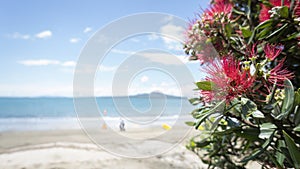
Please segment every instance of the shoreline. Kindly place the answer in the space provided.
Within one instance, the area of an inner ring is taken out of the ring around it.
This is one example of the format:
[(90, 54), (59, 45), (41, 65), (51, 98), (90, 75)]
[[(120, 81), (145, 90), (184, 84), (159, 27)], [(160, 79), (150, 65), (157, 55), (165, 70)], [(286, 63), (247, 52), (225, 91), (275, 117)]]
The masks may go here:
[[(127, 158), (114, 155), (93, 143), (82, 130), (73, 129), (71, 130), (58, 130), (36, 131), (12, 131), (0, 132), (0, 168), (10, 169), (17, 168), (27, 168), (25, 169), (35, 168), (48, 169), (53, 168), (70, 169), (77, 168), (90, 169), (94, 168), (105, 169), (116, 168), (120, 167), (127, 169), (136, 169), (141, 168), (150, 169), (154, 168), (179, 169), (188, 168), (192, 169), (201, 168), (204, 166), (200, 159), (193, 153), (188, 150), (184, 147), (186, 142), (190, 137), (190, 135), (186, 137), (183, 141), (167, 152), (146, 158)], [(105, 141), (104, 144), (106, 144), (117, 149), (127, 149), (132, 151), (132, 143), (119, 143), (112, 139), (111, 134), (113, 133), (106, 131), (102, 136)], [(168, 135), (166, 140), (162, 139), (161, 140), (154, 138), (145, 140), (141, 142), (140, 148), (147, 148), (150, 142), (155, 140), (158, 145), (163, 145), (174, 144), (170, 141), (177, 136), (173, 134)], [(149, 130), (133, 130), (126, 132), (121, 133), (123, 134), (131, 134), (141, 137), (154, 134), (163, 130), (161, 129), (153, 129)], [(150, 147), (150, 149), (143, 150), (145, 153), (154, 148)]]
[[(36, 131), (58, 130), (78, 130), (82, 128), (81, 123), (82, 121), (95, 123), (93, 122), (97, 121), (100, 125), (106, 124), (106, 126), (111, 128), (115, 130), (119, 130), (120, 117), (113, 117), (108, 116), (104, 117), (96, 117), (80, 118), (80, 122), (78, 117), (38, 117), (30, 118), (26, 117), (22, 118), (0, 118), (0, 132), (13, 131), (31, 131), (38, 130)], [(164, 123), (171, 126), (174, 124), (179, 125), (186, 126), (185, 122), (193, 120), (190, 116), (182, 116), (175, 115), (171, 116), (163, 116), (158, 119), (153, 119), (156, 117), (130, 117), (130, 119), (122, 118), (125, 122), (125, 128), (131, 128), (135, 129), (140, 128), (160, 128)]]

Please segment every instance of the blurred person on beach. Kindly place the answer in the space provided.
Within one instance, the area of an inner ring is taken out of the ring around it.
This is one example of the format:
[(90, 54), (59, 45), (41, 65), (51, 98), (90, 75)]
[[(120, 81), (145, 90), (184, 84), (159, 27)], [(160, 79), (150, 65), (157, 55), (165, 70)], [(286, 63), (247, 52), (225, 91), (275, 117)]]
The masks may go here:
[[(104, 122), (103, 126), (102, 124), (102, 129), (107, 129), (106, 123)], [(106, 116), (107, 115), (107, 111), (108, 110), (104, 109), (103, 114), (103, 116)]]
[(125, 131), (125, 123), (123, 119), (120, 119), (120, 124), (119, 125), (120, 131)]

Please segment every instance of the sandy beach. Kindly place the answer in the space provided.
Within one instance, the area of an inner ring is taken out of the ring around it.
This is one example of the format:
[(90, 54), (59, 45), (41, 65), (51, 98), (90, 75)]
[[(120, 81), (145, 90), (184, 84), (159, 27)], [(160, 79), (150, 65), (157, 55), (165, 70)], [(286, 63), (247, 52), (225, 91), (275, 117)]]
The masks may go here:
[[(114, 150), (121, 149), (125, 151), (142, 151), (147, 154), (148, 153), (151, 157), (145, 158), (131, 158), (118, 156), (113, 154), (93, 143), (85, 133), (81, 130), (55, 130), (51, 131), (36, 131), (0, 132), (0, 168), (7, 169), (29, 169), (33, 168), (50, 169), (58, 168), (61, 169), (72, 169), (76, 168), (85, 169), (110, 169), (114, 168), (125, 169), (135, 169), (139, 168), (148, 169), (156, 169), (160, 168), (169, 169), (179, 169), (183, 168), (188, 169), (194, 169), (203, 168), (204, 165), (196, 155), (188, 150), (184, 147), (188, 137), (178, 144), (177, 144), (168, 152), (152, 156), (153, 152), (150, 151), (156, 148), (150, 147), (154, 144), (149, 143), (155, 141), (155, 145), (164, 145), (175, 144), (169, 141), (173, 139), (171, 134), (167, 136), (168, 138), (164, 140), (159, 138), (143, 139), (140, 144), (140, 147), (134, 147), (128, 142), (121, 144), (111, 139), (112, 132), (106, 131), (102, 136), (103, 140), (105, 140), (105, 144), (115, 148)], [(163, 129), (149, 129), (146, 131), (129, 131), (121, 133), (131, 135), (146, 138), (150, 135), (155, 135), (155, 133), (163, 131)]]

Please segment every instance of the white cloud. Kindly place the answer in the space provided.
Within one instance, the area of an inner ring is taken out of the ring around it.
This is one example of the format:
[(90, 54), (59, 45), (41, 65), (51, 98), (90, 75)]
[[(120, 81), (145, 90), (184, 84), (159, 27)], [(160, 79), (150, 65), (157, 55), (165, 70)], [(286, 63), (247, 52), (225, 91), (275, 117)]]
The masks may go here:
[(92, 28), (90, 27), (86, 27), (83, 32), (86, 33), (93, 31), (92, 30)]
[(135, 53), (136, 52), (130, 51), (120, 50), (116, 49), (112, 49), (111, 52), (115, 53), (120, 54), (130, 55)]
[(170, 24), (168, 24), (161, 27), (160, 32), (164, 35), (162, 38), (164, 42), (168, 49), (175, 50), (182, 50), (182, 46), (181, 42), (183, 42), (184, 38), (184, 33), (185, 29), (183, 27)]
[(36, 38), (45, 39), (46, 38), (50, 38), (52, 36), (52, 32), (50, 30), (47, 30), (43, 31), (35, 35)]
[(100, 65), (99, 67), (99, 71), (104, 72), (110, 72), (116, 70), (116, 67), (114, 66), (108, 66)]
[(155, 33), (150, 33), (152, 34), (148, 35), (148, 40), (156, 40), (160, 37)]
[(141, 57), (145, 57), (144, 58), (149, 60), (149, 61), (163, 64), (168, 65), (181, 65), (185, 63), (188, 63), (188, 57), (183, 55), (173, 55), (168, 53), (158, 52), (144, 52), (142, 53), (138, 53)]
[(170, 50), (181, 51), (183, 50), (183, 45), (180, 43), (176, 41), (175, 41), (172, 39), (165, 37), (164, 40), (166, 48)]
[(68, 41), (70, 41), (70, 43), (77, 43), (81, 40), (78, 38), (72, 38)]
[[(170, 24), (168, 24), (161, 27), (160, 32), (165, 35), (166, 35), (175, 39), (181, 40), (182, 41), (184, 37), (184, 33), (185, 29), (183, 27)], [(166, 39), (166, 42), (169, 42), (170, 40), (170, 38)]]
[[(182, 54), (183, 55), (176, 55), (168, 53), (160, 52), (138, 52), (122, 50), (116, 49), (112, 49), (111, 52), (118, 54), (128, 55), (132, 55), (135, 54), (144, 57), (149, 60), (155, 62), (164, 64), (173, 65), (185, 63), (194, 63), (196, 62), (191, 62), (187, 56)], [(178, 62), (178, 60), (180, 61), (182, 62)], [(175, 59), (174, 57), (175, 55)], [(181, 45), (180, 46), (181, 48)]]
[(57, 60), (51, 60), (43, 59), (39, 59), (37, 60), (27, 60), (19, 61), (20, 64), (27, 66), (42, 66), (53, 65), (57, 65), (61, 63)]
[(27, 40), (31, 38), (29, 34), (22, 34), (18, 32), (16, 32), (10, 35), (7, 35), (10, 37), (14, 39), (22, 39)]
[(52, 32), (50, 30), (47, 30), (43, 31), (39, 33), (35, 34), (35, 36), (33, 36), (29, 34), (24, 34), (17, 32), (16, 32), (12, 34), (8, 34), (8, 36), (7, 37), (15, 39), (20, 39), (27, 40), (36, 38), (40, 39), (44, 39), (49, 38), (52, 36)]
[(63, 62), (62, 61), (61, 66), (68, 67), (73, 67), (77, 64), (76, 63), (75, 61), (65, 61), (67, 62)]
[(53, 65), (57, 65), (65, 67), (72, 67), (76, 65), (76, 62), (74, 61), (68, 61), (62, 62), (57, 60), (41, 59), (32, 60), (34, 59), (30, 60), (26, 60), (18, 61), (18, 63), (26, 66), (44, 66)]
[(143, 83), (147, 82), (149, 79), (149, 77), (144, 75), (144, 76), (141, 77), (140, 81)]
[(169, 22), (173, 20), (173, 16), (171, 15), (164, 17), (162, 21), (163, 21), (163, 23)]

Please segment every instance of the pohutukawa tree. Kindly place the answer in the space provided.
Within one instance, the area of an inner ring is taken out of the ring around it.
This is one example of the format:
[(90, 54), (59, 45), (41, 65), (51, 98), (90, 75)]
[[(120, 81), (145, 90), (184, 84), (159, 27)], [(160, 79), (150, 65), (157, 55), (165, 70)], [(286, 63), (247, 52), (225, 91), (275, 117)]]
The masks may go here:
[(186, 38), (184, 49), (192, 60), (199, 60), (206, 78), (196, 83), (198, 96), (189, 100), (197, 107), (191, 114), (195, 118), (195, 122), (186, 122), (198, 130), (202, 130), (201, 134), (191, 139), (187, 147), (199, 155), (203, 162), (207, 163), (210, 168), (244, 168), (249, 161), (255, 161), (261, 164), (263, 168), (300, 168), (300, 43), (300, 0), (214, 0), (209, 7), (192, 20), (185, 33)]

